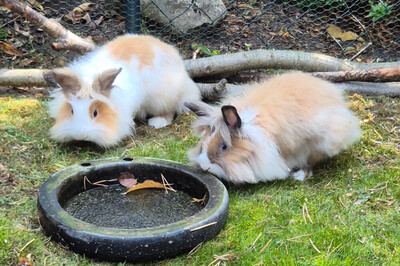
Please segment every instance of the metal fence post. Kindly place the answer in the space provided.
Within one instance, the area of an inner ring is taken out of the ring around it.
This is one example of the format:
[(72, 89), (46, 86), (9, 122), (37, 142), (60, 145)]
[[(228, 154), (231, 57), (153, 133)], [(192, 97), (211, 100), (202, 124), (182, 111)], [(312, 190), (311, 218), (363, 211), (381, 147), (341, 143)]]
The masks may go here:
[(127, 0), (127, 6), (125, 22), (125, 29), (126, 33), (132, 33), (139, 34), (141, 31), (140, 27), (141, 21), (141, 15), (140, 0)]

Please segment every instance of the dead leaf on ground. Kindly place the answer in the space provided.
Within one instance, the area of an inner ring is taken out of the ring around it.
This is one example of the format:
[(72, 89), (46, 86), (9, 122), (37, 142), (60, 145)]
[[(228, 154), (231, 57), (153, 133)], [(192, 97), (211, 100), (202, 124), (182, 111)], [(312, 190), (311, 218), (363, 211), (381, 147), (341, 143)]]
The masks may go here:
[(87, 13), (82, 17), (82, 21), (83, 19), (86, 23), (90, 23), (92, 21), (90, 16), (89, 13)]
[(358, 38), (359, 41), (363, 42), (364, 40), (363, 38), (358, 36), (356, 33), (349, 31), (343, 32), (339, 27), (334, 25), (330, 25), (327, 30), (328, 33), (335, 38), (344, 41), (355, 40)]
[(21, 257), (20, 257), (18, 261), (18, 262), (17, 266), (30, 266), (32, 265), (29, 261), (28, 259)]
[(296, 39), (288, 32), (287, 28), (281, 28), (279, 32), (277, 34), (283, 37), (289, 37), (293, 39)]
[(104, 19), (104, 16), (100, 16), (99, 18), (93, 21), (91, 21), (91, 23), (89, 25), (90, 28), (93, 29), (97, 27), (97, 26), (101, 24), (101, 23)]
[(123, 174), (122, 172), (118, 179), (118, 181), (121, 185), (125, 187), (130, 188), (136, 185), (137, 184), (137, 180), (133, 174), (128, 172), (124, 172)]
[(127, 194), (133, 191), (143, 189), (150, 188), (165, 189), (164, 185), (158, 182), (156, 182), (152, 180), (146, 180), (142, 183), (140, 183), (130, 188), (126, 193)]
[[(43, 6), (36, 1), (34, 0), (28, 0), (29, 3), (34, 6), (38, 8), (43, 11), (44, 10)], [(19, 2), (25, 2), (23, 1), (19, 0), (21, 1)]]
[[(90, 2), (86, 2), (88, 3), (84, 3), (75, 8), (65, 16), (67, 19), (73, 22), (77, 22), (81, 20), (82, 19), (87, 19), (84, 14), (86, 12), (90, 10), (91, 8), (92, 3)], [(88, 15), (87, 12), (86, 14)]]
[(3, 41), (0, 41), (0, 49), (4, 52), (10, 55), (17, 56), (22, 56), (22, 52), (11, 45)]

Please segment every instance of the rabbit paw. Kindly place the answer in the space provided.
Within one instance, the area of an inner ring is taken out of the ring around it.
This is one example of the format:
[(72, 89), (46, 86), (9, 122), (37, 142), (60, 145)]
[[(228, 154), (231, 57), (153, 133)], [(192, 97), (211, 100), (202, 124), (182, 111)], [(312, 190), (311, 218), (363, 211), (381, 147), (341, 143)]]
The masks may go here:
[(300, 169), (293, 169), (290, 175), (291, 176), (296, 180), (301, 181), (305, 181), (303, 180), (307, 177), (312, 177), (313, 173), (311, 168), (307, 167)]
[(300, 181), (304, 181), (304, 180), (306, 176), (306, 174), (304, 170), (299, 170), (295, 172), (294, 172), (291, 174), (294, 179)]
[(148, 120), (148, 125), (153, 127), (157, 129), (160, 128), (165, 127), (171, 123), (173, 119), (173, 117), (167, 116), (160, 116), (156, 117), (153, 117)]

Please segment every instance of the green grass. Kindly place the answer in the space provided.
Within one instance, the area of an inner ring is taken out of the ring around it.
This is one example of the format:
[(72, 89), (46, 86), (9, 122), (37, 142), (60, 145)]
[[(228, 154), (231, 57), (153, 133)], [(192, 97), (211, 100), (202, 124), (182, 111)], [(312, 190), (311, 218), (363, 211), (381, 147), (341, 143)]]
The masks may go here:
[[(194, 254), (163, 261), (164, 265), (206, 265), (220, 263), (234, 265), (255, 265), (259, 263), (283, 265), (333, 265), (400, 264), (400, 201), (400, 99), (383, 97), (362, 97), (354, 94), (349, 100), (350, 107), (356, 111), (362, 121), (363, 136), (360, 142), (338, 156), (319, 165), (314, 171), (314, 177), (301, 183), (291, 180), (263, 184), (229, 187), (230, 207), (228, 220), (222, 232), (213, 240), (202, 244)], [(76, 254), (57, 244), (44, 235), (39, 225), (36, 204), (39, 186), (53, 173), (67, 166), (90, 159), (120, 156), (149, 156), (187, 163), (186, 150), (195, 144), (197, 139), (191, 135), (190, 125), (194, 118), (191, 114), (178, 117), (174, 124), (165, 129), (154, 130), (144, 125), (138, 125), (136, 137), (127, 139), (117, 147), (103, 150), (94, 145), (60, 144), (49, 139), (48, 130), (52, 123), (46, 112), (46, 96), (23, 96), (0, 97), (0, 265), (16, 265), (21, 257), (36, 265), (98, 265), (103, 263)]]

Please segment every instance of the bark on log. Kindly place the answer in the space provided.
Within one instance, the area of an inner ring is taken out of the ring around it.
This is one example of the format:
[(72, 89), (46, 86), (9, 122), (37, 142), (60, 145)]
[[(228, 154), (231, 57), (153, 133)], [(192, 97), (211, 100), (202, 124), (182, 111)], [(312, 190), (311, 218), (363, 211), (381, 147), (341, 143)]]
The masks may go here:
[[(358, 82), (347, 82), (343, 83), (335, 83), (338, 88), (350, 93), (358, 93), (366, 95), (383, 95), (393, 97), (400, 97), (400, 82), (380, 83)], [(225, 97), (230, 96), (234, 96), (239, 95), (245, 93), (249, 85), (236, 85), (227, 83), (226, 88), (220, 91), (223, 94), (216, 95), (215, 93), (212, 98), (208, 93), (206, 101), (211, 102), (218, 101)], [(211, 87), (217, 84), (211, 84), (197, 83), (199, 88), (202, 93)]]
[(253, 69), (301, 69), (306, 72), (323, 71), (353, 70), (354, 66), (350, 63), (328, 56), (317, 54), (294, 51), (266, 50), (254, 50), (252, 51), (240, 52), (232, 54), (220, 55), (192, 60), (186, 60), (185, 63), (186, 68), (192, 78), (215, 75), (223, 73), (234, 72)]
[[(3, 69), (0, 72), (0, 86), (33, 87), (53, 87), (50, 83), (45, 80), (45, 73), (49, 70), (33, 69), (17, 69), (13, 70)], [(364, 93), (370, 95), (375, 95), (400, 96), (400, 82), (380, 83), (356, 82), (351, 82), (349, 83), (337, 83), (339, 87), (343, 88), (348, 85), (346, 91)], [(196, 83), (198, 84), (204, 99), (207, 101), (213, 101), (220, 96), (240, 93), (249, 85), (238, 85), (228, 84), (224, 87), (226, 81), (221, 81), (218, 83)], [(226, 93), (223, 91), (227, 90)]]
[(310, 53), (298, 51), (278, 50), (268, 50), (261, 49), (255, 50), (215, 56), (197, 59), (185, 60), (185, 66), (192, 78), (196, 78), (246, 70), (257, 69), (294, 69), (308, 72), (346, 71), (387, 67), (399, 66), (400, 62), (386, 63), (370, 63), (372, 64), (351, 62), (334, 58), (326, 55), (314, 53)]
[(359, 81), (382, 82), (389, 82), (400, 81), (400, 65), (395, 67), (381, 68), (372, 69), (356, 70), (349, 71), (327, 72), (317, 72), (311, 73), (312, 75), (332, 82), (355, 81)]
[(49, 83), (45, 80), (43, 75), (47, 72), (47, 70), (37, 69), (13, 69), (15, 70), (7, 69), (0, 69), (0, 86), (5, 86), (28, 87), (48, 87)]
[(14, 12), (24, 17), (31, 22), (51, 36), (57, 40), (51, 46), (56, 50), (71, 50), (83, 54), (88, 52), (94, 49), (95, 47), (94, 43), (88, 39), (83, 39), (66, 29), (56, 21), (45, 17), (28, 6), (15, 0), (0, 0), (0, 5), (5, 7)]
[[(395, 67), (379, 68), (374, 69), (354, 70), (348, 71), (326, 72), (313, 72), (309, 74), (335, 83), (342, 82), (356, 81), (371, 82), (393, 82), (400, 81), (400, 66)], [(227, 78), (230, 82), (237, 83), (260, 82), (268, 79), (274, 75), (269, 73), (251, 72), (246, 73), (240, 72)]]

